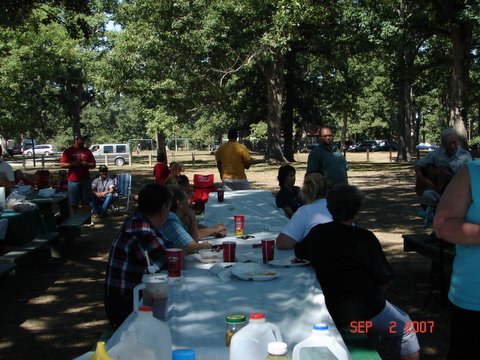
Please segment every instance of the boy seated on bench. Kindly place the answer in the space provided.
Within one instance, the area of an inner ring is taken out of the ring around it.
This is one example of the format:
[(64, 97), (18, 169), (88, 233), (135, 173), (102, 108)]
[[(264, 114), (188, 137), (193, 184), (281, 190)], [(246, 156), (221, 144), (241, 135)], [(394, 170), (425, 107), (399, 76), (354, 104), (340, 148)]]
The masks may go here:
[(99, 176), (92, 181), (92, 189), (94, 197), (93, 206), (93, 213), (99, 215), (106, 215), (109, 208), (114, 211), (117, 209), (112, 205), (116, 199), (115, 184), (114, 180), (108, 174), (108, 167), (102, 164), (99, 168)]

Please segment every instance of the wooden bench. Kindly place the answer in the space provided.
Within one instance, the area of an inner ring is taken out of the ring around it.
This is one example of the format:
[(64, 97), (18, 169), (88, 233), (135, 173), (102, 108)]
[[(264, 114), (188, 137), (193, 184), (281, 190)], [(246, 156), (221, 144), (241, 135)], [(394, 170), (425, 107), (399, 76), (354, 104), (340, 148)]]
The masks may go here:
[(43, 250), (48, 248), (53, 243), (58, 240), (59, 236), (58, 232), (50, 232), (48, 233), (44, 233), (38, 236), (33, 240), (28, 243), (17, 248), (1, 256), (0, 257), (0, 264), (18, 264), (30, 260), (33, 255), (37, 254)]
[(60, 233), (60, 236), (64, 238), (68, 241), (74, 242), (75, 238), (81, 236), (81, 226), (87, 222), (91, 215), (89, 212), (80, 211), (71, 215), (59, 225), (58, 229)]

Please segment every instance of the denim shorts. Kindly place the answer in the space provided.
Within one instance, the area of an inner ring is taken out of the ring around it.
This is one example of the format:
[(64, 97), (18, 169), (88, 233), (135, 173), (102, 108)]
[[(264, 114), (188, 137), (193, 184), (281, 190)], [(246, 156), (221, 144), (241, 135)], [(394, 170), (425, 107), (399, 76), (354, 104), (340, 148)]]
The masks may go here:
[(73, 206), (78, 206), (80, 201), (83, 204), (89, 205), (93, 201), (93, 196), (90, 178), (85, 180), (75, 181), (68, 181), (68, 189), (70, 205)]
[(416, 334), (411, 326), (412, 322), (409, 316), (403, 311), (387, 301), (386, 305), (380, 313), (371, 319), (372, 326), (368, 334), (376, 341), (378, 346), (377, 350), (383, 359), (382, 353), (387, 358), (393, 354), (404, 356), (418, 352), (420, 348)]

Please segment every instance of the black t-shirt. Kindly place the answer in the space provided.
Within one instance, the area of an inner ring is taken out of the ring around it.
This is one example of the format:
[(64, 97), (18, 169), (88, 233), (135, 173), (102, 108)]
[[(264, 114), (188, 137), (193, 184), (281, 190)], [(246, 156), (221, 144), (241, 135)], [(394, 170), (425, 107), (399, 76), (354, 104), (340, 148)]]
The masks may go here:
[(292, 191), (282, 186), (276, 196), (276, 207), (284, 209), (282, 208), (290, 207), (294, 213), (303, 204), (300, 198), (300, 188), (297, 186), (293, 186)]
[(372, 232), (368, 230), (335, 222), (316, 225), (302, 241), (296, 245), (295, 254), (298, 258), (310, 260), (316, 273), (317, 278), (324, 293), (327, 307), (337, 326), (348, 326), (352, 320), (369, 320), (382, 311), (385, 305), (385, 301), (380, 286), (388, 283), (392, 277), (392, 269), (385, 256), (378, 240)]

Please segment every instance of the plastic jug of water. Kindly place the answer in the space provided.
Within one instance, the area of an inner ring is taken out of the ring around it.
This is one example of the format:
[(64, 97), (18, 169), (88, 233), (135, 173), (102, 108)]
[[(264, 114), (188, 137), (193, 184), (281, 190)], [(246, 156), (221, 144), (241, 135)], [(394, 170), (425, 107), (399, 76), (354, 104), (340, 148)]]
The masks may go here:
[(152, 349), (155, 353), (155, 360), (172, 360), (172, 341), (170, 329), (167, 324), (153, 316), (152, 307), (148, 306), (140, 306), (138, 314), (134, 321), (129, 325), (127, 331), (132, 331), (136, 334), (138, 343), (146, 346)]
[(109, 356), (114, 360), (154, 360), (156, 359), (154, 350), (150, 347), (146, 345), (138, 343), (138, 338), (135, 331), (128, 330), (123, 332), (121, 336), (120, 342), (111, 348), (108, 352)]
[(136, 286), (133, 291), (134, 299), (134, 309), (138, 314), (138, 310), (141, 304), (139, 294), (142, 289), (143, 292), (143, 305), (152, 306), (153, 310), (153, 315), (164, 322), (167, 318), (168, 292), (168, 280), (166, 274), (144, 274), (142, 278), (142, 283)]
[(268, 357), (268, 344), (272, 342), (283, 342), (280, 330), (277, 325), (267, 322), (263, 313), (250, 313), (249, 323), (233, 335), (230, 345), (230, 360), (264, 360), (267, 355)]
[(318, 323), (312, 327), (312, 334), (307, 338), (299, 343), (294, 347), (292, 360), (313, 360), (317, 359), (328, 360), (348, 360), (349, 358), (347, 350), (340, 345), (330, 333), (327, 325), (323, 323)]

